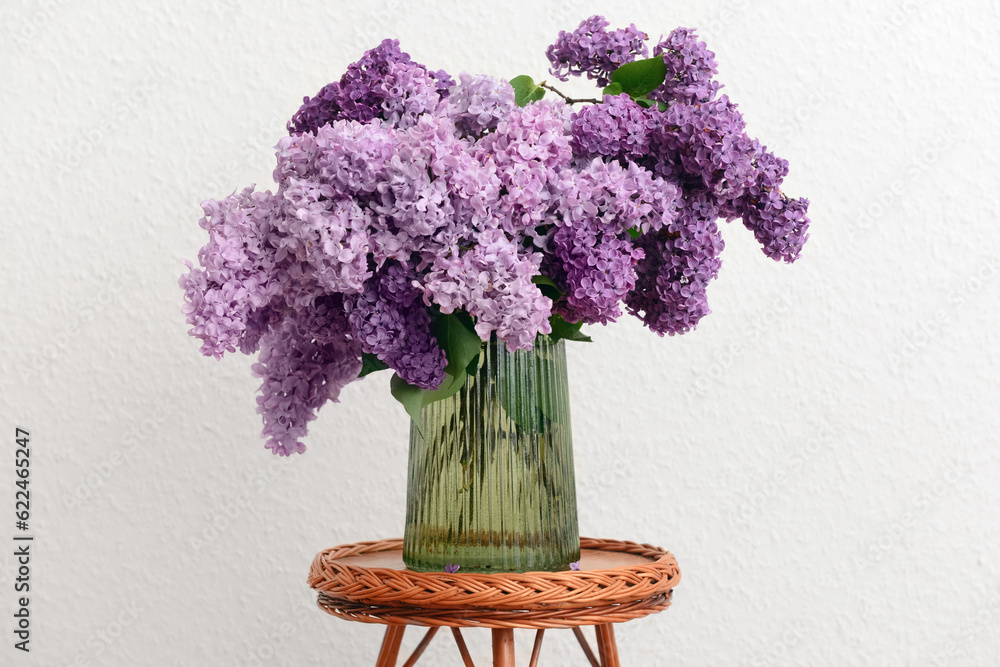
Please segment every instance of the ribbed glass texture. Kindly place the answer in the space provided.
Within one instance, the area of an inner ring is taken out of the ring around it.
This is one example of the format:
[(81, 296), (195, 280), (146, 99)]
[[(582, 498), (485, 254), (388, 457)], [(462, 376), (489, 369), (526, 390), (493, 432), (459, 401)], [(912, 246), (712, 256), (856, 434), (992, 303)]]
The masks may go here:
[(404, 560), (408, 568), (419, 571), (443, 571), (446, 565), (459, 565), (462, 572), (479, 571), (517, 572), (566, 570), (580, 556), (565, 349), (563, 340), (553, 344), (540, 336), (533, 349), (511, 352), (495, 339), (483, 347), (478, 370), (455, 396), (423, 407), (421, 429), (411, 422)]

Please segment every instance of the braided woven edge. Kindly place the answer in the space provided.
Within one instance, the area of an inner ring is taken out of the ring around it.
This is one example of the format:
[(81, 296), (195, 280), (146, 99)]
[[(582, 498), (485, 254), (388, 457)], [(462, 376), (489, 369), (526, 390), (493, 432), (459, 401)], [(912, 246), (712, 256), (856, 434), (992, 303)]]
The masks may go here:
[(563, 629), (582, 626), (626, 622), (664, 611), (671, 603), (672, 591), (642, 600), (638, 600), (616, 605), (608, 605), (575, 609), (503, 610), (483, 609), (470, 612), (450, 609), (425, 609), (391, 606), (373, 606), (330, 597), (322, 593), (318, 595), (317, 606), (329, 614), (347, 620), (370, 623), (432, 627), (543, 629)]
[(327, 598), (379, 607), (414, 607), (426, 610), (470, 609), (527, 610), (577, 609), (647, 600), (671, 591), (680, 581), (680, 571), (673, 555), (659, 547), (633, 542), (581, 537), (581, 548), (635, 554), (652, 559), (649, 563), (596, 570), (553, 572), (505, 573), (490, 574), (429, 572), (425, 573), (387, 568), (366, 568), (343, 563), (340, 559), (350, 556), (402, 549), (402, 539), (371, 541), (333, 547), (317, 554), (310, 569), (308, 584)]

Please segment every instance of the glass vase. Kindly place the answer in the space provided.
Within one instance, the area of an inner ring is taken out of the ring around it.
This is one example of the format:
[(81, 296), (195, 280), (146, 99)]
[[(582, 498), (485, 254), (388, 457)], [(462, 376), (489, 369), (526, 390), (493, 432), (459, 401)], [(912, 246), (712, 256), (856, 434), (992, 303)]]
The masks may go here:
[(409, 569), (420, 571), (444, 571), (447, 566), (459, 566), (462, 572), (565, 571), (580, 555), (568, 389), (564, 340), (553, 343), (545, 336), (539, 336), (532, 350), (511, 351), (495, 338), (483, 346), (477, 368), (457, 394), (423, 407), (420, 424), (411, 421), (406, 518), (403, 559)]

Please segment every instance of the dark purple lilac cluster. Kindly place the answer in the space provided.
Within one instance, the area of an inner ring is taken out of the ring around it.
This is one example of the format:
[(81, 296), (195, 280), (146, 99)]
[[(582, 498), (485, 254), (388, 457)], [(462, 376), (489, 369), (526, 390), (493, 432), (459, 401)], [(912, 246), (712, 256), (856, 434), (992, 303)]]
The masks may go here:
[(651, 151), (647, 159), (653, 166), (655, 172), (669, 178), (695, 182), (695, 189), (705, 188), (710, 191), (718, 203), (739, 198), (755, 177), (754, 161), (759, 153), (759, 144), (745, 133), (745, 123), (735, 104), (724, 95), (715, 101), (699, 104), (675, 103), (664, 112), (654, 114), (654, 125), (650, 132)]
[(422, 291), (413, 285), (416, 276), (397, 264), (391, 264), (365, 284), (363, 292), (345, 298), (344, 303), (352, 335), (359, 340), (364, 351), (374, 355), (398, 372), (401, 378), (412, 385), (427, 389), (436, 389), (444, 378), (444, 370), (447, 363), (444, 353), (433, 336), (430, 315), (421, 300)]
[(769, 258), (790, 263), (797, 259), (808, 236), (808, 200), (802, 198), (792, 199), (780, 191), (781, 180), (788, 174), (788, 162), (776, 156), (762, 148), (755, 162), (755, 176), (744, 195), (734, 204), (735, 212), (726, 217), (741, 217), (746, 227), (751, 230)]
[(288, 124), (289, 133), (314, 132), (334, 120), (354, 120), (365, 124), (377, 118), (406, 127), (422, 114), (433, 110), (454, 82), (444, 71), (432, 72), (411, 60), (409, 55), (400, 50), (398, 40), (386, 39), (377, 47), (366, 52), (360, 60), (350, 65), (340, 80), (326, 85), (312, 98), (304, 97), (304, 103)]
[(604, 95), (603, 103), (587, 106), (574, 115), (572, 122), (572, 146), (574, 155), (586, 159), (596, 157), (614, 158), (624, 162), (639, 160), (649, 153), (649, 130), (653, 122), (650, 114), (626, 94), (616, 96)]
[(645, 41), (648, 36), (631, 25), (627, 28), (608, 32), (609, 21), (600, 16), (592, 16), (584, 21), (572, 32), (561, 31), (555, 43), (548, 47), (546, 54), (551, 64), (550, 74), (563, 81), (567, 81), (569, 75), (577, 76), (584, 74), (590, 79), (595, 79), (600, 87), (608, 86), (612, 72), (623, 64), (634, 61), (637, 56), (645, 57), (649, 54)]
[[(705, 291), (719, 271), (723, 243), (716, 220), (741, 218), (772, 259), (794, 262), (808, 235), (807, 200), (788, 198), (780, 188), (789, 166), (750, 137), (736, 105), (717, 92), (715, 57), (692, 31), (679, 27), (653, 49), (668, 71), (663, 84), (646, 98), (637, 93), (606, 96), (575, 111), (563, 100), (543, 100), (517, 107), (514, 90), (505, 80), (462, 74), (458, 81), (413, 62), (394, 40), (385, 40), (299, 108), (276, 148), (276, 194), (250, 189), (202, 204), (209, 241), (180, 280), (191, 334), (201, 339), (203, 354), (220, 357), (226, 352), (260, 353), (253, 370), (262, 381), (258, 404), (268, 448), (281, 455), (303, 452), (306, 429), (321, 405), (332, 400), (376, 358), (413, 387), (434, 390), (449, 376), (449, 351), (434, 334), (458, 322), (485, 341), (494, 336), (512, 349), (530, 349), (538, 336), (552, 333), (551, 317), (558, 315), (569, 323), (610, 324), (627, 311), (660, 335), (686, 333), (710, 312)], [(592, 16), (571, 33), (562, 32), (548, 51), (555, 76), (584, 75), (604, 85), (619, 66), (647, 55), (646, 35), (633, 27), (609, 32), (605, 19)]]
[(693, 329), (701, 318), (710, 313), (706, 295), (707, 284), (717, 276), (721, 263), (719, 256), (724, 246), (717, 224), (718, 210), (711, 202), (710, 197), (704, 194), (685, 198), (678, 218), (661, 229), (642, 234), (636, 241), (636, 245), (644, 251), (644, 257), (638, 263), (636, 288), (625, 297), (626, 307), (631, 314), (641, 318), (650, 329), (659, 334), (683, 334)]
[(543, 268), (565, 293), (565, 298), (558, 301), (553, 309), (568, 321), (607, 324), (621, 315), (620, 302), (635, 288), (637, 263), (643, 256), (643, 250), (633, 244), (628, 230), (659, 230), (675, 219), (679, 189), (635, 164), (624, 167), (614, 161), (604, 162), (596, 158), (579, 171), (566, 171), (559, 185), (557, 208), (560, 214), (551, 233), (551, 251)]
[(715, 54), (709, 50), (704, 42), (699, 41), (694, 30), (682, 27), (674, 30), (653, 49), (653, 56), (662, 56), (666, 67), (666, 77), (663, 85), (650, 94), (650, 98), (669, 103), (674, 100), (691, 104), (710, 102), (721, 86), (714, 78), (717, 73)]

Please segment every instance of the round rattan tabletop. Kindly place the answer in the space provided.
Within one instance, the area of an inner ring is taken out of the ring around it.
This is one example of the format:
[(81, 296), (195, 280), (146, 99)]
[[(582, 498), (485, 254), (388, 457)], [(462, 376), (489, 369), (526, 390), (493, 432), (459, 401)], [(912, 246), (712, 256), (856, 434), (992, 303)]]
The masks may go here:
[[(513, 628), (528, 628), (537, 630), (530, 666), (536, 665), (545, 629), (572, 628), (592, 665), (599, 667), (616, 667), (618, 663), (613, 625), (662, 611), (670, 605), (673, 588), (679, 583), (680, 573), (675, 557), (660, 547), (623, 541), (582, 538), (579, 569), (560, 572), (491, 573), (416, 572), (406, 569), (402, 559), (402, 539), (355, 543), (331, 548), (316, 554), (307, 583), (318, 592), (318, 607), (342, 619), (388, 625), (377, 666), (394, 666), (405, 626), (414, 625), (432, 628), (405, 665), (413, 665), (441, 626), (451, 628), (466, 665), (473, 665), (459, 628), (493, 628), (494, 665), (513, 665)], [(593, 653), (579, 629), (586, 625), (597, 625), (598, 656)]]
[(406, 569), (402, 560), (402, 540), (386, 540), (345, 545), (321, 551), (312, 562), (308, 584), (320, 593), (319, 605), (329, 613), (359, 621), (421, 625), (456, 625), (463, 627), (564, 627), (631, 620), (668, 607), (671, 592), (681, 579), (675, 557), (659, 547), (631, 542), (582, 538), (580, 569), (560, 572), (495, 573), (414, 572)]

